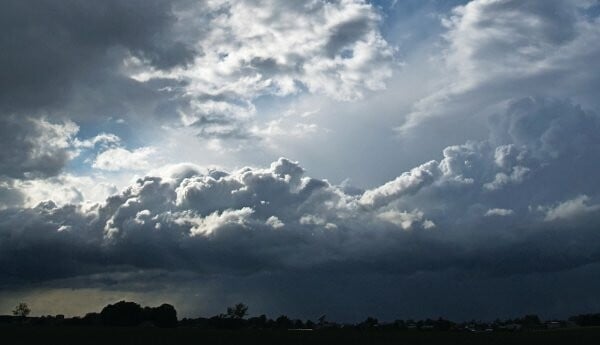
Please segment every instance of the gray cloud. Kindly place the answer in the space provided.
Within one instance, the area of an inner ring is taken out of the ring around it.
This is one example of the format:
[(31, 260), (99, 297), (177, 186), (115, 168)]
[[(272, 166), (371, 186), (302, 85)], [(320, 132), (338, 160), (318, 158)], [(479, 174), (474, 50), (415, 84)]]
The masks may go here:
[(539, 96), (564, 98), (569, 97), (590, 108), (595, 108), (599, 106), (594, 93), (600, 81), (596, 73), (588, 73), (588, 69), (597, 69), (600, 52), (594, 43), (600, 35), (598, 16), (585, 12), (592, 4), (587, 1), (547, 1), (542, 5), (536, 1), (481, 1), (475, 0), (453, 9), (452, 14), (442, 19), (447, 31), (443, 34), (445, 51), (435, 58), (443, 68), (441, 84), (415, 104), (406, 121), (400, 128), (404, 130), (442, 117), (458, 119), (469, 118), (508, 99), (521, 97), (532, 93)]
[(52, 123), (44, 119), (39, 120), (32, 118), (20, 118), (16, 116), (0, 117), (0, 178), (5, 177), (26, 179), (31, 178), (53, 176), (58, 174), (70, 159), (71, 142), (79, 127), (72, 122), (58, 123)]
[(0, 182), (0, 209), (2, 209), (16, 206), (17, 205), (22, 205), (24, 201), (24, 197), (21, 191), (15, 186), (13, 181), (9, 180), (10, 181), (4, 181)]
[(114, 74), (124, 58), (128, 53), (147, 61), (156, 68), (169, 68), (189, 62), (194, 54), (192, 49), (171, 37), (169, 32), (175, 19), (169, 2), (155, 1), (138, 1), (123, 3), (118, 1), (90, 2), (61, 2), (43, 1), (32, 4), (20, 1), (7, 1), (2, 4), (0, 44), (3, 48), (0, 66), (3, 77), (0, 83), (2, 108), (12, 111), (52, 105), (65, 100), (81, 80), (94, 79), (100, 74)]

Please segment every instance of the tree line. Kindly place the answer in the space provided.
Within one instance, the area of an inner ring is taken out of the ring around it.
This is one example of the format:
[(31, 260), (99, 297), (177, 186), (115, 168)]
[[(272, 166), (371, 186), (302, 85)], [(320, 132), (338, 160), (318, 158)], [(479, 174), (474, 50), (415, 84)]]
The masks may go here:
[(362, 322), (350, 324), (342, 324), (328, 321), (326, 315), (322, 315), (316, 321), (295, 319), (282, 315), (274, 319), (269, 318), (265, 315), (248, 317), (248, 307), (243, 302), (227, 308), (225, 313), (209, 317), (188, 318), (178, 319), (176, 310), (171, 304), (163, 304), (157, 307), (144, 307), (134, 302), (121, 301), (116, 303), (105, 306), (99, 313), (95, 312), (89, 313), (82, 317), (66, 318), (62, 315), (35, 317), (28, 317), (32, 309), (25, 303), (19, 303), (12, 312), (13, 316), (0, 316), (0, 323), (21, 323), (43, 325), (111, 326), (112, 327), (193, 327), (207, 329), (283, 329), (308, 330), (346, 328), (357, 329), (406, 330), (432, 330), (449, 331), (456, 330), (478, 332), (530, 330), (554, 328), (600, 326), (600, 313), (575, 315), (565, 320), (549, 320), (544, 322), (536, 315), (526, 315), (520, 318), (502, 320), (498, 319), (492, 322), (473, 321), (457, 323), (443, 318), (419, 320), (396, 320), (392, 322), (381, 322), (373, 317), (368, 317)]

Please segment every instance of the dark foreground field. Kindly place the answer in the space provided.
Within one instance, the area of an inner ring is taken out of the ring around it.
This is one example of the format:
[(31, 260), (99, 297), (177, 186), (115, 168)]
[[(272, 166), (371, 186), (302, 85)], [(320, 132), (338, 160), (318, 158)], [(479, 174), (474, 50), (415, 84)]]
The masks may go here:
[(306, 331), (254, 330), (227, 331), (223, 330), (205, 330), (190, 328), (163, 329), (155, 328), (64, 327), (38, 326), (0, 326), (2, 344), (106, 344), (110, 345), (123, 344), (167, 344), (171, 345), (188, 344), (357, 344), (445, 344), (500, 344), (504, 345), (517, 344), (566, 344), (570, 345), (583, 344), (600, 344), (600, 328), (587, 328), (518, 332), (475, 333), (431, 331), (373, 331), (339, 330)]

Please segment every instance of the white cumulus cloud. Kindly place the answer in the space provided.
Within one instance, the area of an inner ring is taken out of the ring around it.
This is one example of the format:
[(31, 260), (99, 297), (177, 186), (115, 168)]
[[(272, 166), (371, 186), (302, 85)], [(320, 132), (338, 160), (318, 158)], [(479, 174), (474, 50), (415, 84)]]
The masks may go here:
[(98, 154), (91, 166), (97, 169), (110, 171), (129, 170), (148, 170), (153, 166), (151, 162), (157, 152), (156, 148), (150, 147), (143, 147), (132, 150), (128, 150), (124, 148), (119, 147), (108, 149)]

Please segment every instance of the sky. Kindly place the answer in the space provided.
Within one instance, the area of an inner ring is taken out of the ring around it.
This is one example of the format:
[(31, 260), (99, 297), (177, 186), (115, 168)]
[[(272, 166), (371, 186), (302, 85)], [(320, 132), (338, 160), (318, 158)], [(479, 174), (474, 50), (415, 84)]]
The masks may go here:
[(358, 321), (370, 316), (384, 320), (444, 317), (459, 320), (504, 318), (533, 313), (548, 318), (600, 311), (600, 102), (600, 2), (596, 0), (379, 0), (252, 0), (6, 1), (0, 3), (0, 314), (7, 314), (20, 301), (28, 302), (34, 315), (57, 314), (80, 315), (125, 298), (147, 305), (174, 304), (180, 317), (211, 316), (240, 301), (248, 305), (250, 314), (315, 319), (324, 314), (331, 320)]

